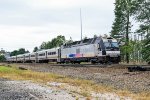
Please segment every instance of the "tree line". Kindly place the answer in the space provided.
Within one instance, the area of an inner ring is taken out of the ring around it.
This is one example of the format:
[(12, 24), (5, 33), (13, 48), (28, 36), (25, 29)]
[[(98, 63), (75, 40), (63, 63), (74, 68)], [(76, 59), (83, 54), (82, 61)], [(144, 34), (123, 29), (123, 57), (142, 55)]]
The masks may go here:
[[(150, 9), (149, 4), (150, 6), (150, 0), (115, 0), (115, 8), (114, 12), (115, 14), (115, 18), (113, 23), (111, 32), (110, 32), (112, 37), (116, 38), (121, 42), (125, 42), (125, 46), (121, 46), (122, 60), (127, 61), (125, 62), (129, 63), (129, 61), (137, 61), (135, 62), (141, 61), (145, 61), (150, 62)], [(139, 25), (134, 32), (132, 29), (132, 27), (137, 24), (139, 24)]]
[[(39, 47), (35, 46), (37, 47), (34, 47), (33, 52), (39, 51), (45, 49), (50, 49), (56, 47), (58, 47), (66, 42), (71, 42), (72, 40), (73, 39), (67, 40), (66, 41), (65, 36), (60, 35), (54, 38), (50, 41), (46, 42), (43, 42)], [(15, 56), (20, 54), (29, 53), (29, 51), (27, 50), (24, 49), (26, 48), (20, 48), (20, 49), (12, 51), (11, 53), (10, 51), (10, 56)]]
[(69, 43), (74, 41), (72, 40), (71, 36), (69, 40), (66, 40), (65, 36), (61, 35), (58, 35), (58, 36), (54, 38), (50, 41), (46, 42), (43, 42), (39, 47), (38, 49), (38, 47), (34, 47), (33, 53), (34, 52), (39, 51), (43, 49), (49, 49), (57, 47), (59, 47), (65, 43)]
[[(65, 43), (70, 43), (74, 41), (72, 40), (71, 36), (69, 40), (68, 40), (64, 37), (66, 36), (60, 35), (56, 36), (58, 37), (54, 37), (51, 41), (43, 42), (39, 47), (35, 46), (37, 47), (34, 47), (33, 52), (41, 51), (41, 50), (45, 49), (49, 49), (57, 47), (59, 47)], [(15, 50), (11, 52), (10, 51), (10, 56), (15, 56), (20, 54), (29, 53), (29, 51), (24, 49), (25, 48), (20, 48), (19, 50)], [(85, 39), (87, 39), (87, 37), (82, 38)], [(94, 37), (97, 37), (95, 34)]]
[(10, 56), (15, 56), (20, 54), (29, 53), (29, 51), (27, 50), (24, 49), (26, 48), (20, 48), (20, 49), (12, 51), (11, 53), (10, 51)]

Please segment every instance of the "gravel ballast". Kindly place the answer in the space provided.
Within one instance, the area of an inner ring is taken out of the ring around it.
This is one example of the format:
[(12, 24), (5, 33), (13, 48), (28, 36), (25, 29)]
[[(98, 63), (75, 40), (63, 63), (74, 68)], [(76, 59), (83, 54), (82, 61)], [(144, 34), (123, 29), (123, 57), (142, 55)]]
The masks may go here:
[(72, 96), (69, 92), (64, 90), (60, 90), (48, 87), (49, 86), (44, 86), (34, 83), (33, 83), (29, 81), (12, 81), (4, 79), (0, 79), (0, 100), (75, 100), (75, 97), (72, 97)]
[[(57, 85), (61, 85), (61, 83), (59, 83), (53, 82), (48, 84), (55, 87), (50, 87), (45, 85), (37, 84), (39, 83), (34, 83), (30, 81), (17, 81), (4, 79), (0, 78), (0, 100), (87, 100), (87, 97), (85, 97), (76, 93), (76, 94), (69, 91), (65, 89), (57, 88), (56, 89)], [(92, 95), (91, 100), (121, 100), (121, 98), (124, 100), (131, 100), (131, 98), (127, 97), (121, 97), (116, 94), (114, 93), (93, 93), (92, 92), (91, 97)]]
[(121, 66), (121, 65), (101, 67), (96, 67), (92, 66), (92, 67), (87, 66), (82, 67), (64, 66), (55, 66), (48, 64), (21, 64), (17, 65), (34, 71), (43, 72), (48, 72), (57, 74), (62, 75), (63, 75), (75, 78), (79, 78), (83, 79), (92, 80), (99, 84), (103, 84), (105, 85), (112, 86), (118, 89), (126, 89), (135, 92), (150, 91), (150, 71), (138, 72), (128, 72), (128, 71), (127, 67)]

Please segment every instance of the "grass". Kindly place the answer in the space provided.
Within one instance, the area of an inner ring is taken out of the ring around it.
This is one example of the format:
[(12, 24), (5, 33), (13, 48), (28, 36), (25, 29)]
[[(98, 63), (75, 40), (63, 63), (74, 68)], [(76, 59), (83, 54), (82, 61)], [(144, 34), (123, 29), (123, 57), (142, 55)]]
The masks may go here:
[(150, 100), (150, 92), (146, 92), (138, 93), (136, 94), (131, 92), (127, 90), (121, 91), (122, 90), (117, 90), (110, 86), (100, 85), (101, 84), (96, 84), (92, 81), (80, 79), (75, 78), (71, 78), (60, 75), (52, 74), (51, 73), (35, 72), (28, 70), (20, 70), (16, 68), (12, 67), (10, 67), (0, 66), (0, 76), (1, 78), (5, 78), (13, 80), (32, 80), (30, 81), (46, 84), (48, 82), (56, 82), (65, 83), (65, 85), (59, 88), (64, 88), (74, 92), (79, 93), (79, 94), (84, 96), (90, 98), (91, 95), (90, 94), (91, 92), (102, 93), (115, 93), (119, 95), (120, 96), (130, 97), (135, 99), (138, 100)]

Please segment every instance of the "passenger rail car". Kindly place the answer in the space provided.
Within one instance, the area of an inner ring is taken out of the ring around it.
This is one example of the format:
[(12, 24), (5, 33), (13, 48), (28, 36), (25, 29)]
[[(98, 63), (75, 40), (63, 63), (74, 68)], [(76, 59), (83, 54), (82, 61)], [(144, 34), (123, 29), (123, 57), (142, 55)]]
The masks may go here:
[(58, 58), (58, 49), (60, 48), (52, 48), (54, 49), (50, 49), (39, 51), (35, 54), (37, 55), (36, 58), (36, 62), (43, 62), (48, 63), (49, 61), (52, 62), (57, 62)]
[(25, 55), (24, 53), (24, 62), (31, 62), (30, 57), (30, 53), (26, 53)]
[(30, 54), (30, 62), (36, 62), (37, 61), (36, 57), (37, 59), (37, 53), (35, 52), (31, 53)]
[(115, 63), (119, 63), (120, 61), (120, 53), (119, 46), (116, 39), (110, 38), (106, 38), (99, 37), (95, 38), (85, 39), (81, 41), (76, 41), (72, 43), (67, 43), (57, 48), (47, 49), (48, 50), (43, 50), (36, 52), (19, 55), (11, 57), (7, 60), (10, 62), (35, 62), (44, 63), (52, 62), (63, 63), (79, 63), (83, 62), (100, 63), (106, 63), (110, 62)]
[(24, 60), (24, 55), (23, 54), (21, 55), (17, 55), (16, 58), (16, 62), (20, 62), (20, 63), (24, 62), (25, 58)]

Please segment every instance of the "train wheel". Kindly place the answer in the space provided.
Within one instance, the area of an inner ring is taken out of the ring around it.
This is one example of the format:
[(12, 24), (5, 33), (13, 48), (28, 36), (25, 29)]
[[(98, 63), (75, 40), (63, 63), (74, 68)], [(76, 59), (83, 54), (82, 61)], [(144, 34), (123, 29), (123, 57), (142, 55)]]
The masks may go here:
[(72, 62), (71, 60), (71, 64), (74, 64), (73, 60)]
[(81, 62), (78, 62), (79, 65)]
[(65, 63), (68, 64), (71, 62), (69, 60), (65, 60)]
[(107, 64), (110, 65), (113, 63), (109, 61), (108, 60)]
[(96, 64), (96, 62), (95, 61), (91, 61), (91, 64)]

